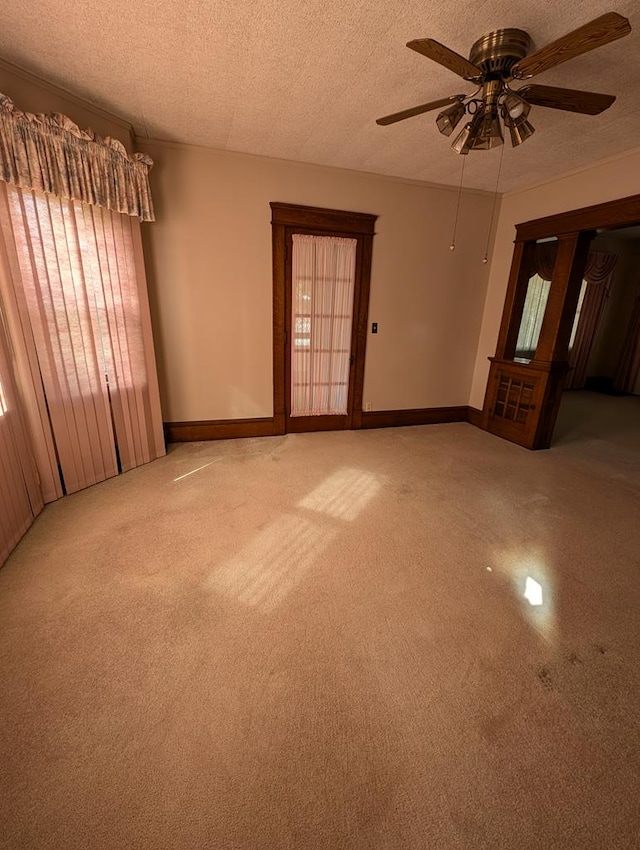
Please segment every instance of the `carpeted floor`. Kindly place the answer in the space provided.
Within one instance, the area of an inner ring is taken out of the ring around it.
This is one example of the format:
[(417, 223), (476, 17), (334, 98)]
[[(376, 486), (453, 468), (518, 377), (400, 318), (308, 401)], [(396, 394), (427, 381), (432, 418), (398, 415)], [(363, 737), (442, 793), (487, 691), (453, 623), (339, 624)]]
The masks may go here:
[(461, 848), (632, 850), (640, 845), (640, 400), (610, 399), (627, 419), (617, 446), (585, 426), (579, 398), (563, 414), (553, 450), (533, 454), (464, 424), (306, 435), (174, 446), (166, 458), (49, 506), (0, 572), (0, 846), (4, 848), (214, 850), (457, 850)]

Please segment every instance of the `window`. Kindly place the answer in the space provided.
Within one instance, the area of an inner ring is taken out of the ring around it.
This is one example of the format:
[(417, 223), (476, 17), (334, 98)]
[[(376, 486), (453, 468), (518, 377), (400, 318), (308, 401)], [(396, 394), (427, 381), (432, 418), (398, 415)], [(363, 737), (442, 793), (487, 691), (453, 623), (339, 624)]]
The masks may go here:
[(570, 339), (569, 346), (570, 352), (573, 348), (577, 330), (587, 288), (587, 281), (583, 279), (582, 284), (575, 316)]
[[(551, 285), (551, 281), (545, 280), (535, 273), (529, 280), (516, 347), (515, 359), (521, 361), (528, 362), (534, 358), (541, 330)], [(573, 348), (587, 286), (587, 281), (583, 280), (570, 338), (569, 349)]]
[(44, 395), (51, 448), (67, 494), (152, 460), (164, 452), (149, 316), (141, 309), (146, 303), (138, 224), (130, 216), (68, 199), (7, 185), (3, 192), (5, 205), (0, 216), (5, 245), (10, 255), (11, 279), (21, 326), (28, 329), (23, 338), (30, 361), (38, 363), (32, 374)]
[(534, 358), (539, 338), (551, 284), (551, 281), (545, 280), (535, 273), (529, 280), (516, 347), (515, 359), (529, 361)]

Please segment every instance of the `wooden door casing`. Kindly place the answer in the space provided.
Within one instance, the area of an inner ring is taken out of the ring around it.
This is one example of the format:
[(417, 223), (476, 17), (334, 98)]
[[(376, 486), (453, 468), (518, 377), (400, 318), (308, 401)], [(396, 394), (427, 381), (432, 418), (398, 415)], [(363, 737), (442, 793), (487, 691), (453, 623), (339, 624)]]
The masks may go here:
[[(517, 225), (515, 244), (495, 356), (489, 358), (491, 362), (482, 415), (482, 427), (495, 434), (530, 449), (544, 449), (550, 446), (569, 367), (568, 347), (590, 243), (597, 230), (636, 225), (640, 222), (640, 194), (630, 197), (543, 218)], [(514, 361), (516, 342), (524, 306), (529, 276), (530, 260), (536, 240), (558, 237), (558, 251), (542, 327), (534, 358), (529, 362)]]
[[(273, 347), (274, 417), (278, 433), (360, 428), (362, 420), (362, 401), (367, 330), (372, 247), (376, 215), (338, 211), (272, 202), (273, 284)], [(348, 411), (347, 416), (289, 416), (291, 380), (291, 335), (290, 330), (292, 237), (293, 233), (352, 238), (357, 242), (351, 346), (351, 360), (349, 374)]]

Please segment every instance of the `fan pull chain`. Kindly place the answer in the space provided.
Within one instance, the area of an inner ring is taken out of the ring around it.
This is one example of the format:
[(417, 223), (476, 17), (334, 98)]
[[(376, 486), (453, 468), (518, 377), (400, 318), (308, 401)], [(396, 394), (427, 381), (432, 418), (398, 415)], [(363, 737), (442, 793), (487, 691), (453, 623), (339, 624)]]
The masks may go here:
[(460, 181), (457, 198), (454, 222), (452, 238), (452, 241), (449, 247), (450, 251), (455, 251), (455, 244), (458, 218), (463, 182), (464, 172), (466, 161), (466, 155), (462, 157), (462, 167)]
[(499, 184), (503, 160), (505, 144), (502, 144), (501, 150), (494, 195), (490, 220), (487, 235), (487, 239), (484, 257), (482, 261), (483, 265), (488, 263), (488, 253), (492, 227), (494, 219), (497, 201)]

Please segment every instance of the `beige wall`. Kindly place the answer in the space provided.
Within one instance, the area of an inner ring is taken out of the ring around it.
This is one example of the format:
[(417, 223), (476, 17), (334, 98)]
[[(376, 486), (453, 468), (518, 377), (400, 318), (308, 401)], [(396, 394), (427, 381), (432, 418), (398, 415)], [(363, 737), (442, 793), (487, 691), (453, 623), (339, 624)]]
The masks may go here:
[[(157, 164), (151, 174), (159, 220), (144, 230), (165, 419), (172, 421), (270, 416), (272, 411), (271, 315), (271, 247), (268, 203), (273, 200), (374, 213), (379, 216), (374, 243), (370, 320), (379, 322), (380, 334), (368, 337), (364, 399), (374, 410), (471, 404), (481, 408), (488, 371), (487, 357), (494, 353), (511, 259), (516, 223), (640, 192), (640, 149), (502, 199), (487, 284), (487, 268), (482, 262), (492, 199), (483, 193), (464, 192), (461, 208), (457, 251), (448, 251), (456, 198), (454, 189), (400, 181), (365, 174), (208, 150), (137, 140), (137, 148), (150, 152)], [(36, 112), (62, 111), (83, 127), (91, 127), (101, 135), (114, 135), (132, 149), (131, 128), (127, 122), (0, 59), (0, 91), (13, 99), (18, 108)]]
[[(472, 407), (482, 408), (489, 366), (487, 358), (494, 354), (510, 268), (516, 224), (549, 215), (640, 193), (640, 148), (625, 154), (528, 190), (508, 194), (503, 196), (491, 266), (475, 368), (469, 402)], [(526, 156), (526, 146), (514, 154)]]
[[(334, 169), (308, 166), (275, 160), (137, 140), (137, 149), (148, 151), (157, 163), (151, 175), (159, 221), (143, 227), (165, 420), (173, 421), (271, 416), (272, 411), (271, 268), (270, 200), (374, 213), (379, 216), (374, 244), (369, 320), (379, 322), (379, 334), (368, 338), (365, 378), (365, 399), (374, 410), (467, 404), (489, 268), (482, 263), (492, 200), (486, 193), (465, 192), (461, 203), (457, 250), (449, 252), (456, 199), (455, 190)], [(129, 123), (0, 59), (0, 91), (12, 98), (18, 108), (35, 112), (60, 112), (103, 135), (113, 135), (133, 149)]]
[(369, 319), (379, 323), (379, 335), (368, 335), (364, 395), (374, 410), (459, 405), (467, 404), (485, 293), (487, 269), (482, 263), (492, 199), (484, 193), (464, 193), (461, 208), (457, 251), (449, 251), (457, 192), (365, 174), (198, 148), (137, 140), (138, 148), (149, 153), (156, 163), (151, 175), (158, 221), (143, 227), (165, 421), (186, 421), (270, 416), (272, 412), (272, 276), (270, 200), (378, 214), (374, 245)]

